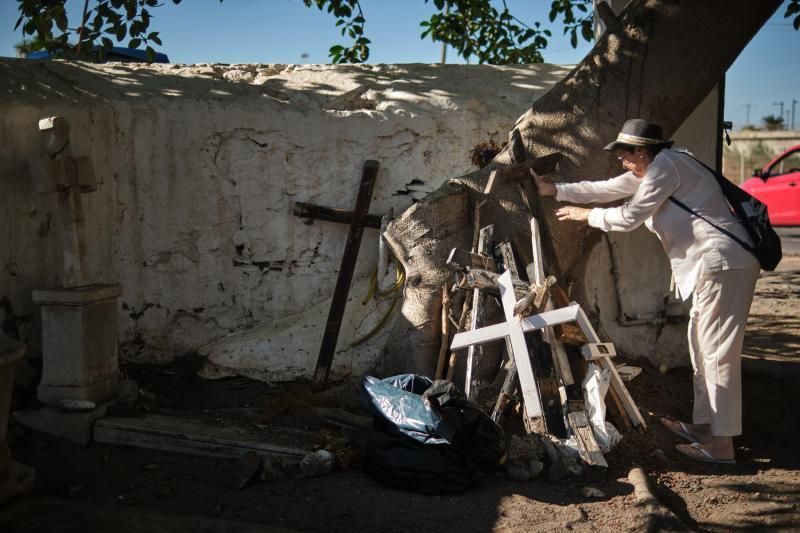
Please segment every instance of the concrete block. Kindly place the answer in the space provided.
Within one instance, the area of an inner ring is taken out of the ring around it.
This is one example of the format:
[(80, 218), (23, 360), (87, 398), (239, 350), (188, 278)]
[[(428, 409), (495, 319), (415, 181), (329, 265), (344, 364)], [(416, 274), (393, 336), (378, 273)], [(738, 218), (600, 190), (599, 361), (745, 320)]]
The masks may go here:
[(91, 442), (95, 421), (105, 415), (108, 407), (107, 403), (98, 406), (91, 411), (79, 412), (65, 412), (52, 406), (34, 410), (16, 411), (13, 414), (15, 420), (25, 427), (50, 435), (62, 438), (83, 446)]
[(122, 293), (119, 285), (93, 285), (77, 288), (33, 291), (33, 301), (42, 307), (43, 364), (42, 379), (37, 391), (39, 400), (50, 405), (58, 405), (61, 400), (84, 400), (99, 403), (116, 397), (119, 378), (117, 346), (117, 310), (116, 299)]

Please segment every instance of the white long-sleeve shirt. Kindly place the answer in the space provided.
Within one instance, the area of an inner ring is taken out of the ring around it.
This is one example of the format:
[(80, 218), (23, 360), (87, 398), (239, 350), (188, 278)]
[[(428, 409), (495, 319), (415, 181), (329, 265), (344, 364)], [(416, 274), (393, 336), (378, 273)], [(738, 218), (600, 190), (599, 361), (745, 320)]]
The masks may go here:
[(700, 218), (689, 213), (669, 200), (672, 196), (696, 212), (745, 241), (752, 244), (745, 231), (732, 212), (714, 176), (699, 163), (687, 155), (666, 149), (660, 151), (648, 167), (645, 176), (639, 179), (631, 171), (605, 181), (556, 184), (556, 200), (573, 203), (606, 203), (625, 198), (630, 198), (623, 206), (605, 208), (594, 207), (590, 212), (588, 224), (604, 231), (630, 231), (643, 224), (658, 236), (670, 261), (676, 284), (683, 299), (689, 298), (699, 277), (704, 273), (732, 269), (750, 268), (758, 260), (739, 244)]

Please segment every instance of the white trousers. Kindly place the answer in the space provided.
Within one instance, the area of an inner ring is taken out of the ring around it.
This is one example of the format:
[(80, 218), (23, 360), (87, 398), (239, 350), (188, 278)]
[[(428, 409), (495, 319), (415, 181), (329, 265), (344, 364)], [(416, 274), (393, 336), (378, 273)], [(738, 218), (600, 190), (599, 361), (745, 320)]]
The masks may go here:
[(693, 377), (694, 391), (693, 424), (710, 424), (713, 436), (738, 436), (742, 431), (741, 353), (747, 320), (760, 270), (757, 263), (752, 268), (720, 271), (704, 274), (695, 286), (688, 330), (689, 349), (694, 371)]

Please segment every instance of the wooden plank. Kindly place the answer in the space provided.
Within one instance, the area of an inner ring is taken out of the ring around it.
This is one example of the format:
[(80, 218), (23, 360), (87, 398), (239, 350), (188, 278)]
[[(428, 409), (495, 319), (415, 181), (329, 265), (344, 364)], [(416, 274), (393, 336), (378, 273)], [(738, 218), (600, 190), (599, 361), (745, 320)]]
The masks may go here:
[[(574, 380), (568, 360), (562, 344), (552, 328), (547, 328), (543, 333), (546, 341), (551, 345), (553, 354), (553, 364), (562, 382), (565, 386), (574, 384)], [(541, 236), (538, 222), (535, 218), (531, 218), (530, 222), (533, 256), (532, 268), (530, 269), (533, 276), (533, 282), (538, 285), (542, 285), (545, 283), (544, 262), (544, 258), (541, 245)], [(548, 299), (544, 310), (552, 310), (553, 306), (552, 300)]]
[(447, 284), (443, 284), (442, 289), (441, 331), (440, 349), (434, 376), (435, 379), (443, 379), (445, 375), (445, 367), (447, 356), (449, 340), (449, 318), (451, 303)]
[(347, 301), (347, 297), (355, 268), (364, 227), (364, 219), (368, 212), (369, 207), (379, 166), (378, 162), (373, 160), (367, 160), (364, 165), (363, 172), (352, 220), (326, 324), (316, 365), (312, 386), (316, 390), (323, 388), (326, 384), (331, 367), (343, 316)]
[[(481, 384), (479, 379), (481, 362), (485, 355), (482, 345), (472, 345), (468, 348), (464, 391), (468, 399), (475, 401)], [(480, 229), (477, 252), (479, 254), (469, 254), (470, 257), (460, 259), (470, 261), (483, 259), (490, 260), (491, 264), (487, 262), (482, 268), (489, 270), (497, 269), (494, 260), (488, 257), (491, 252), (494, 225), (490, 225)], [(484, 325), (486, 321), (487, 296), (478, 289), (475, 289), (473, 294), (470, 330), (474, 330)], [(458, 249), (454, 248), (451, 253), (447, 263), (450, 264)]]
[(595, 439), (592, 429), (585, 411), (581, 410), (568, 413), (568, 422), (572, 430), (577, 443), (580, 456), (586, 463), (594, 466), (607, 467), (608, 464)]
[[(535, 358), (544, 408), (547, 414), (548, 426), (551, 433), (559, 437), (567, 438), (567, 431), (564, 423), (563, 410), (559, 388), (559, 379), (562, 383), (567, 379), (572, 380), (572, 376), (567, 363), (565, 371), (563, 362), (558, 359), (563, 350), (557, 351), (560, 347), (551, 327), (542, 329), (541, 336), (546, 348), (539, 351)], [(537, 222), (535, 218), (530, 219), (533, 266), (529, 275), (533, 274), (532, 282), (538, 286), (545, 285), (544, 262), (541, 247), (541, 241)], [(552, 310), (552, 304), (548, 298), (546, 310)]]
[(513, 309), (516, 302), (511, 281), (511, 273), (507, 271), (500, 277), (501, 299), (506, 319), (506, 325), (512, 348), (512, 354), (517, 368), (526, 419), (526, 428), (533, 427), (533, 418), (542, 416), (542, 407), (540, 401), (539, 392), (533, 372), (524, 335), (522, 326), (513, 313)]
[(141, 418), (102, 418), (96, 421), (94, 428), (94, 440), (101, 443), (126, 445), (207, 456), (222, 457), (238, 457), (250, 451), (263, 456), (278, 456), (296, 458), (301, 458), (309, 451), (313, 451), (314, 435), (289, 428), (263, 428), (256, 430), (247, 430), (231, 425), (226, 427), (210, 420), (196, 420), (160, 415), (148, 415)]
[[(646, 431), (646, 424), (642, 416), (624, 384), (615, 367), (608, 356), (597, 359), (601, 367), (610, 371), (611, 381), (611, 386), (621, 402), (627, 414), (634, 426), (639, 427)], [(583, 310), (579, 306), (576, 318), (578, 324), (589, 342), (596, 343), (602, 343)]]
[[(555, 335), (562, 343), (580, 347), (588, 342), (577, 324), (562, 324), (554, 328)], [(555, 307), (559, 308), (569, 306), (570, 301), (567, 295), (557, 283), (551, 289), (551, 298)]]
[[(354, 216), (354, 212), (345, 209), (325, 207), (303, 202), (295, 202), (293, 212), (294, 215), (300, 218), (315, 220), (320, 220), (348, 224), (352, 224)], [(382, 217), (377, 215), (367, 214), (364, 218), (364, 227), (376, 229), (380, 229)]]
[[(608, 465), (597, 443), (586, 413), (581, 387), (576, 386), (564, 345), (558, 338), (553, 328), (548, 327), (543, 330), (543, 335), (552, 348), (553, 356), (553, 366), (563, 385), (567, 402), (567, 423), (576, 442), (580, 456), (588, 464), (594, 466), (607, 467)], [(536, 219), (532, 217), (531, 222), (532, 248), (534, 260), (530, 270), (535, 283), (540, 284), (544, 283), (544, 260), (541, 248), (541, 239)], [(548, 299), (545, 310), (551, 310), (553, 306), (552, 299)]]
[[(508, 407), (518, 388), (518, 382), (517, 370), (513, 355), (513, 348), (509, 337), (505, 337), (505, 353), (508, 360), (508, 367), (491, 415), (492, 419), (497, 423), (501, 423), (503, 414)], [(519, 275), (511, 247), (510, 243), (505, 242), (499, 244), (495, 250), (502, 260), (506, 271), (510, 271), (514, 285), (515, 300), (520, 297), (520, 290), (527, 291), (527, 286), (519, 279)], [(487, 188), (491, 189), (491, 185), (487, 184)], [(490, 177), (490, 184), (493, 178)]]
[[(564, 386), (565, 395), (567, 400), (567, 423), (577, 443), (579, 454), (586, 463), (595, 466), (608, 467), (607, 463), (597, 443), (588, 420), (582, 391), (580, 385), (575, 380), (564, 344), (560, 340), (554, 328), (546, 328), (547, 339), (553, 349), (553, 359), (556, 370)], [(532, 245), (534, 261), (531, 265), (530, 272), (539, 284), (544, 277), (543, 258), (540, 243), (540, 238), (537, 220), (532, 217), (531, 222)], [(547, 301), (546, 310), (552, 309), (553, 299)]]
[[(469, 268), (473, 268), (480, 269), (492, 272), (497, 272), (497, 268), (495, 260), (489, 255), (490, 251), (490, 246), (486, 249), (489, 251), (481, 251), (480, 239), (484, 231), (490, 231), (486, 229), (494, 227), (490, 225), (482, 228), (479, 236), (478, 253), (474, 253), (464, 250), (456, 248), (452, 249), (446, 263), (447, 268), (453, 271), (463, 271)], [(489, 238), (491, 241), (491, 233)]]
[(529, 171), (532, 169), (539, 174), (547, 174), (554, 171), (559, 160), (563, 157), (561, 153), (555, 152), (545, 156), (525, 161), (506, 167), (498, 168), (493, 171), (487, 184), (484, 189), (484, 194), (490, 194), (500, 188), (514, 184), (532, 180)]
[[(461, 277), (458, 287), (460, 289), (480, 289), (499, 296), (499, 287), (498, 280), (500, 275), (491, 271), (476, 268), (472, 268), (465, 272)], [(522, 298), (529, 292), (529, 285), (518, 279), (514, 279), (513, 284), (516, 298)]]
[[(507, 346), (506, 351), (510, 360), (508, 369), (493, 409), (491, 415), (492, 420), (500, 425), (504, 413), (510, 404), (517, 387), (517, 369), (512, 354), (512, 349)], [(510, 345), (510, 339), (506, 342)]]

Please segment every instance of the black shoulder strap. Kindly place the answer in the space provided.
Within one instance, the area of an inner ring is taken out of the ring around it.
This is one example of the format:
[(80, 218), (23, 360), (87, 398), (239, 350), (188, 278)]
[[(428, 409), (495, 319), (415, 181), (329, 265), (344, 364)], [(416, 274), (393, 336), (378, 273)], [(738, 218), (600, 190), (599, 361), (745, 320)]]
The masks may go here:
[(730, 232), (719, 226), (693, 210), (683, 203), (671, 196), (670, 195), (669, 200), (688, 212), (702, 219), (722, 233), (728, 236), (747, 250), (752, 252), (753, 248), (748, 244)]
[[(724, 175), (710, 167), (687, 151), (676, 150), (676, 152), (691, 158), (708, 170), (715, 178), (720, 186), (723, 194), (729, 200), (729, 189), (736, 186), (729, 181)], [(753, 252), (753, 247), (730, 232), (715, 224), (673, 197), (669, 197), (671, 201), (688, 212), (702, 219), (724, 234), (728, 236), (747, 250)]]

